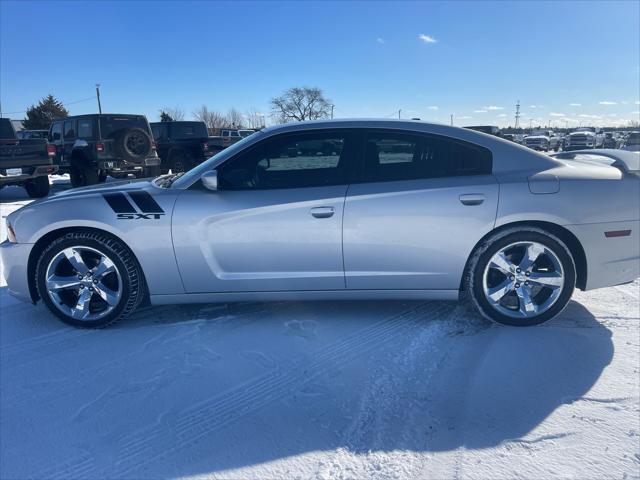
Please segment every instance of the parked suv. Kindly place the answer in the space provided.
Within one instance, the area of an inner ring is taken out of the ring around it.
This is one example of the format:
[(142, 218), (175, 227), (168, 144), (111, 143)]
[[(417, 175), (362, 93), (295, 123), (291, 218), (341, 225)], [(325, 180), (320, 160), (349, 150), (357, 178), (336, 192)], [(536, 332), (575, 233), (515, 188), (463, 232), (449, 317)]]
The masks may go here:
[(46, 140), (37, 138), (19, 139), (9, 118), (0, 118), (0, 188), (11, 185), (23, 186), (31, 198), (45, 197), (49, 192), (50, 187), (48, 175), (57, 172), (57, 167), (52, 164), (52, 160)]
[(152, 135), (148, 121), (143, 115), (101, 114), (90, 114), (68, 117), (54, 121), (49, 131), (48, 141), (55, 146), (55, 163), (59, 166), (62, 173), (69, 173), (73, 187), (89, 185), (104, 181), (108, 174), (116, 178), (123, 178), (132, 173), (139, 177), (158, 175), (160, 160), (156, 153)]
[(150, 123), (158, 154), (161, 159), (161, 169), (164, 174), (170, 170), (175, 173), (189, 170), (222, 149), (211, 147), (207, 128), (205, 122), (191, 121), (171, 121)]

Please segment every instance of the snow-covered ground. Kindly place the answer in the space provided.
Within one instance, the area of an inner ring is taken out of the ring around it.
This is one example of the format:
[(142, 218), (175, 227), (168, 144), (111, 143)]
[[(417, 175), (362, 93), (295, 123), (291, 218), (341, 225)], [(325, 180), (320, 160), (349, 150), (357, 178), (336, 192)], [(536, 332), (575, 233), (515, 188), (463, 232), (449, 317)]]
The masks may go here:
[[(463, 479), (552, 478), (605, 479), (640, 478), (640, 283), (577, 294), (561, 317), (538, 328), (513, 329), (490, 325), (451, 302), (288, 302), (146, 308), (112, 328), (96, 331), (74, 330), (58, 322), (42, 307), (18, 303), (0, 285), (0, 478), (74, 479), (95, 478), (190, 478)], [(23, 190), (11, 187), (0, 191), (2, 217), (29, 200)], [(55, 178), (55, 189), (67, 188), (65, 178)]]

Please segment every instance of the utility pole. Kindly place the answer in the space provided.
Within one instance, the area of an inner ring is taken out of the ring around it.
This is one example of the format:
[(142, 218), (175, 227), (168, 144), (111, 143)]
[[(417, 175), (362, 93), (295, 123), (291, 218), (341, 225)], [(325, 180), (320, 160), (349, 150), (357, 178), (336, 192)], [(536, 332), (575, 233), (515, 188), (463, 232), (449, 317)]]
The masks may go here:
[(102, 113), (100, 97), (100, 88), (99, 90), (100, 84), (96, 84), (96, 91), (98, 106), (100, 116)]
[(331, 119), (335, 118), (334, 117), (334, 109), (335, 105), (333, 104), (330, 105), (331, 109)]
[(515, 123), (515, 129), (518, 129), (520, 126), (520, 121), (519, 123), (520, 117), (520, 103), (518, 99), (516, 104)]
[(401, 109), (399, 109), (398, 112), (398, 119), (401, 119)]
[(453, 114), (451, 114), (450, 117), (450, 125), (453, 126)]

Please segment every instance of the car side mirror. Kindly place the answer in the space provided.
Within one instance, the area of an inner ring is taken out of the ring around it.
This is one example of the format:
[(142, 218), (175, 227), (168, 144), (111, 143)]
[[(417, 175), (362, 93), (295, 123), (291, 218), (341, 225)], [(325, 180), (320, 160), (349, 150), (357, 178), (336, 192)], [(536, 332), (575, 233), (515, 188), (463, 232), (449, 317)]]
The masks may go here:
[(214, 191), (218, 191), (218, 176), (216, 170), (210, 170), (202, 174), (200, 178), (204, 187), (209, 190)]

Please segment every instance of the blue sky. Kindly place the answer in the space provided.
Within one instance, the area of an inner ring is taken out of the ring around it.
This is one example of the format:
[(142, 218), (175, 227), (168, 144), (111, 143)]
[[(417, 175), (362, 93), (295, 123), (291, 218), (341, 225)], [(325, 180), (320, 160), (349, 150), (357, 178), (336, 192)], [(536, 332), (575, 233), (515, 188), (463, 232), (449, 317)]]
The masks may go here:
[[(235, 3), (150, 1), (135, 2), (115, 1), (0, 1), (0, 96), (3, 112), (20, 112), (50, 92), (67, 104), (93, 96), (95, 83), (101, 83), (103, 110), (121, 113), (143, 113), (155, 121), (162, 106), (182, 108), (188, 115), (201, 104), (223, 113), (232, 107), (269, 113), (269, 99), (290, 86), (320, 86), (336, 106), (335, 117), (394, 116), (402, 108), (402, 117), (448, 122), (452, 113), (456, 124), (512, 124), (515, 101), (521, 100), (523, 122), (565, 124), (615, 124), (640, 119), (640, 2), (382, 2), (239, 2)], [(72, 115), (96, 110), (94, 100), (67, 105)]]

